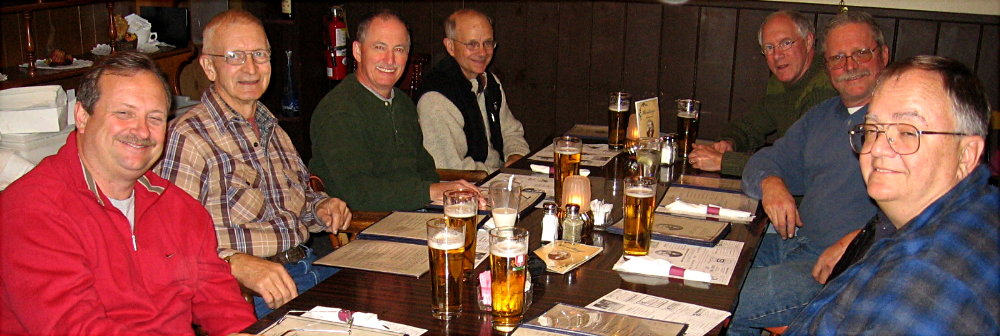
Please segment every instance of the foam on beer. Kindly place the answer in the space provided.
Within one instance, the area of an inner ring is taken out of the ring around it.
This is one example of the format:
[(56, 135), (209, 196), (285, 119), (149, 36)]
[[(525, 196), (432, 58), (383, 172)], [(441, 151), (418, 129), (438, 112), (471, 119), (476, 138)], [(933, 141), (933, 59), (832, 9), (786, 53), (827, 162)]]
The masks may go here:
[(560, 147), (555, 149), (556, 154), (569, 155), (579, 154), (581, 153), (581, 149), (576, 147)]
[(445, 206), (444, 210), (446, 217), (459, 218), (465, 218), (474, 216), (478, 213), (475, 205), (470, 203), (466, 203), (464, 204), (453, 204)]
[(518, 242), (514, 240), (505, 240), (492, 244), (490, 250), (492, 255), (499, 256), (497, 257), (512, 258), (527, 254), (527, 246)]
[(428, 240), (428, 246), (435, 249), (442, 250), (452, 250), (464, 247), (465, 241), (465, 237), (461, 232), (452, 230), (439, 231), (435, 236)]
[(625, 195), (630, 197), (637, 198), (646, 198), (655, 196), (655, 191), (651, 188), (644, 187), (640, 186), (634, 186), (626, 189), (625, 191)]

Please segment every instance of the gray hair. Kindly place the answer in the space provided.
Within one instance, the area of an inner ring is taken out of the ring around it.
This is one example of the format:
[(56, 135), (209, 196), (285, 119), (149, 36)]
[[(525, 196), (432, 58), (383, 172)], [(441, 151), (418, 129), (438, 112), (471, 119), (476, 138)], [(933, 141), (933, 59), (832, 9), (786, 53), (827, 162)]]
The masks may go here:
[(407, 32), (408, 40), (409, 38), (409, 28), (405, 21), (398, 15), (394, 12), (388, 9), (382, 9), (372, 13), (368, 14), (361, 19), (358, 25), (357, 40), (362, 43), (366, 42), (367, 35), (372, 22), (376, 19), (387, 21), (395, 19), (402, 23)]
[[(854, 23), (865, 24), (869, 27), (871, 34), (874, 38), (876, 43), (876, 47), (885, 45), (884, 35), (878, 24), (870, 14), (863, 12), (851, 10), (851, 11), (839, 13), (830, 20), (826, 25), (823, 32), (824, 38), (827, 38), (830, 32), (834, 29), (841, 26)], [(822, 47), (821, 51), (825, 51), (825, 42)]]
[(765, 25), (774, 18), (780, 16), (784, 16), (793, 21), (798, 31), (800, 37), (804, 39), (810, 34), (814, 34), (815, 31), (812, 22), (802, 14), (796, 11), (786, 10), (781, 10), (770, 14), (765, 18), (758, 31), (757, 37), (758, 39), (758, 44), (763, 47), (762, 32)]
[(456, 11), (450, 15), (444, 22), (444, 30), (447, 38), (453, 39), (457, 38), (457, 34), (456, 30), (457, 22), (456, 18), (461, 15), (477, 15), (486, 19), (489, 23), (492, 28), (493, 22), (492, 18), (477, 10), (469, 8), (464, 8)]
[(894, 63), (885, 69), (880, 75), (875, 88), (876, 91), (890, 79), (897, 78), (908, 71), (913, 70), (923, 70), (933, 72), (939, 75), (945, 90), (951, 101), (952, 113), (955, 118), (958, 132), (985, 137), (987, 133), (987, 124), (991, 109), (981, 83), (968, 67), (956, 60), (940, 56), (921, 55), (911, 57)]
[(101, 95), (99, 83), (100, 78), (105, 74), (131, 77), (142, 71), (147, 71), (155, 75), (161, 82), (167, 102), (168, 110), (172, 102), (171, 88), (156, 63), (145, 54), (135, 52), (122, 51), (113, 54), (104, 59), (85, 74), (80, 82), (77, 98), (87, 113), (92, 114), (95, 106)]

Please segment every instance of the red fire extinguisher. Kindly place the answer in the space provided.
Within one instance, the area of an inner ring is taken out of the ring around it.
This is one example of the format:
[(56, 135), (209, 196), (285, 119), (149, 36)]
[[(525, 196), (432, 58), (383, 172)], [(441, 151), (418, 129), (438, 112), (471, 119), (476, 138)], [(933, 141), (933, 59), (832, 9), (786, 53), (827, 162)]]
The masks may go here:
[(345, 78), (347, 74), (347, 50), (348, 34), (344, 11), (342, 7), (334, 5), (331, 9), (331, 15), (328, 21), (328, 40), (326, 60), (327, 64), (327, 75), (330, 80), (341, 80)]

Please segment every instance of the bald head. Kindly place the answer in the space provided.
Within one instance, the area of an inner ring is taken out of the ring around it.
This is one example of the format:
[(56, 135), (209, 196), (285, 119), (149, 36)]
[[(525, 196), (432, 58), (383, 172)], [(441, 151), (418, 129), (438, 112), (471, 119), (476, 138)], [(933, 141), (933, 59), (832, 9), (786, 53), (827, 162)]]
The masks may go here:
[(491, 18), (480, 12), (474, 9), (468, 8), (460, 9), (451, 14), (445, 21), (444, 26), (446, 37), (451, 38), (457, 38), (457, 28), (459, 21), (470, 20), (482, 20), (492, 28), (493, 22)]
[(217, 33), (219, 27), (235, 25), (239, 24), (244, 25), (249, 25), (257, 27), (264, 32), (264, 28), (260, 20), (252, 14), (243, 10), (234, 9), (228, 10), (213, 17), (203, 30), (203, 38), (204, 48), (213, 52), (218, 52), (218, 38)]

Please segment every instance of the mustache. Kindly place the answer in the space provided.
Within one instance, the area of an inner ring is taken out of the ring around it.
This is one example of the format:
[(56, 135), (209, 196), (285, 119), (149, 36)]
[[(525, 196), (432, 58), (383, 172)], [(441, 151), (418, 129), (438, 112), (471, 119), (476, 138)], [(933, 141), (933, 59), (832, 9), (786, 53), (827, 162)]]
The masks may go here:
[(151, 139), (147, 138), (141, 138), (135, 135), (129, 134), (127, 135), (119, 135), (114, 137), (114, 140), (138, 146), (152, 146), (157, 143)]
[(866, 69), (855, 69), (847, 72), (837, 77), (837, 81), (845, 81), (857, 79), (862, 77), (871, 75), (870, 71)]

